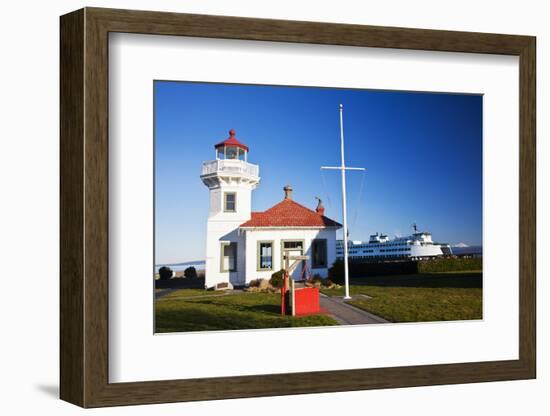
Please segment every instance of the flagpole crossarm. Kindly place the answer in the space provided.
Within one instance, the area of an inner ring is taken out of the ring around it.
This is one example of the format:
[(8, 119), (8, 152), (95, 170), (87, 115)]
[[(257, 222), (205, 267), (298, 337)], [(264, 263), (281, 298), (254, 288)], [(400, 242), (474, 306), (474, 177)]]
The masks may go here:
[(366, 168), (348, 167), (340, 167), (342, 166), (336, 167), (328, 167), (322, 166), (321, 169), (328, 170), (349, 170), (360, 171), (364, 171), (368, 170)]

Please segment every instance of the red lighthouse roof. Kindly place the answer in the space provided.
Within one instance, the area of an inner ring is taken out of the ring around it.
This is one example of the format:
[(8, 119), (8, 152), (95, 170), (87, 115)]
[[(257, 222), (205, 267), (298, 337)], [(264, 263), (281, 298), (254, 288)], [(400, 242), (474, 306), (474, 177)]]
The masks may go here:
[(220, 147), (229, 146), (233, 146), (241, 148), (248, 152), (249, 148), (244, 144), (239, 141), (235, 136), (235, 131), (236, 130), (232, 129), (228, 132), (230, 136), (225, 140), (221, 142), (216, 144), (215, 147), (216, 149)]

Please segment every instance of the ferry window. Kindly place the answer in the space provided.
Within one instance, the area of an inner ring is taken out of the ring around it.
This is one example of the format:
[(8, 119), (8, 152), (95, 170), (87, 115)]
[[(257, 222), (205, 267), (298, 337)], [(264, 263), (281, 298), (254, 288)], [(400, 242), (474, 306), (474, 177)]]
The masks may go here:
[(258, 270), (273, 270), (273, 241), (259, 241), (258, 244), (258, 249), (257, 260)]
[(221, 263), (220, 272), (232, 272), (237, 271), (236, 261), (237, 255), (237, 242), (221, 242)]
[(327, 266), (327, 239), (316, 239), (312, 241), (312, 268), (321, 268)]
[(236, 193), (232, 192), (228, 192), (224, 193), (224, 212), (236, 212)]

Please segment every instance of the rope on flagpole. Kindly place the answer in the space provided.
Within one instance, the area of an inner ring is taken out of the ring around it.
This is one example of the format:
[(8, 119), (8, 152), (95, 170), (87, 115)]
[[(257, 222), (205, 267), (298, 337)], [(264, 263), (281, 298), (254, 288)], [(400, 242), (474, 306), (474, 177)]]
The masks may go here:
[(323, 170), (321, 170), (321, 173), (324, 190), (327, 197), (328, 204), (330, 209), (332, 210), (332, 205), (329, 192), (328, 191), (328, 187), (326, 182), (326, 178)]
[(363, 174), (361, 179), (359, 191), (353, 219), (352, 224), (352, 226), (354, 229), (357, 221), (359, 210), (360, 205), (362, 197), (364, 186), (366, 174), (366, 171), (363, 171)]

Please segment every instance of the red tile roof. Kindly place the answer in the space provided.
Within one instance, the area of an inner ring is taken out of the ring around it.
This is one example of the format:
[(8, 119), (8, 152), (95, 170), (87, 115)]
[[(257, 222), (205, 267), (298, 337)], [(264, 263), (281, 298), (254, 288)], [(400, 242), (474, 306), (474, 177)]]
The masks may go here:
[(240, 227), (316, 227), (320, 228), (331, 227), (341, 227), (341, 224), (295, 202), (291, 199), (287, 198), (264, 212), (252, 212), (251, 219), (241, 225)]
[(235, 136), (235, 130), (232, 129), (229, 131), (230, 137), (223, 141), (215, 145), (215, 148), (226, 146), (234, 146), (239, 147), (247, 151), (248, 153), (249, 147), (239, 141)]

